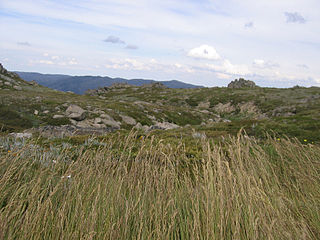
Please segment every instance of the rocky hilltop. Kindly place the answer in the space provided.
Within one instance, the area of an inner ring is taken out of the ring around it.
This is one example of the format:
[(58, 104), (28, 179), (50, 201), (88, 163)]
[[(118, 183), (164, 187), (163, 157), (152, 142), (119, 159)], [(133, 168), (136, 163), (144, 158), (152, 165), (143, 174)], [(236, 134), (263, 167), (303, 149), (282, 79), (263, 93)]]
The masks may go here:
[(2, 87), (4, 89), (11, 89), (15, 90), (20, 91), (23, 89), (23, 86), (31, 85), (34, 83), (29, 83), (21, 79), (17, 74), (6, 70), (0, 62), (0, 87)]
[(257, 87), (255, 83), (253, 81), (242, 79), (244, 78), (238, 78), (240, 79), (236, 79), (228, 84), (228, 88), (252, 88)]

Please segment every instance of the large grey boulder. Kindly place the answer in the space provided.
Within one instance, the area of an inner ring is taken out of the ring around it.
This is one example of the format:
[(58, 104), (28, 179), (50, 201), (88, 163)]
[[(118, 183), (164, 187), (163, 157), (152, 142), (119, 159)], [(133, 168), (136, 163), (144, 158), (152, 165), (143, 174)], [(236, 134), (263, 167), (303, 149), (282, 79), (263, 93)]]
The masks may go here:
[(120, 127), (121, 123), (114, 120), (110, 115), (106, 114), (101, 114), (100, 117), (95, 119), (95, 123), (98, 124), (106, 124), (104, 125), (109, 126), (115, 129), (120, 129)]
[(66, 111), (66, 115), (67, 117), (77, 121), (81, 121), (85, 119), (86, 115), (86, 111), (80, 107), (76, 105), (73, 105), (73, 104), (69, 106)]
[(131, 117), (123, 115), (120, 115), (120, 116), (122, 119), (122, 121), (129, 125), (136, 125), (137, 123), (135, 119)]
[(115, 121), (114, 119), (101, 119), (103, 124), (106, 124), (104, 125), (109, 126), (115, 129), (120, 129), (120, 123)]

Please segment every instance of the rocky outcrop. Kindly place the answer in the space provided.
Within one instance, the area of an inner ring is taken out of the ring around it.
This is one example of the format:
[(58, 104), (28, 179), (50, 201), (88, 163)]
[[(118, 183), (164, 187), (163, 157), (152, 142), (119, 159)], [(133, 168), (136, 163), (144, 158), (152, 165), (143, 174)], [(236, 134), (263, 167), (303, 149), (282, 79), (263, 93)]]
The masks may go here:
[(280, 106), (282, 107), (278, 107), (273, 110), (272, 111), (272, 116), (275, 117), (284, 116), (282, 117), (287, 117), (295, 115), (297, 112), (296, 107), (294, 106)]
[(42, 137), (48, 137), (46, 138), (55, 137), (68, 137), (78, 135), (103, 135), (111, 132), (115, 130), (117, 130), (111, 127), (104, 128), (82, 127), (70, 125), (65, 125), (61, 126), (45, 126), (35, 129), (33, 129), (30, 131), (39, 133)]
[(156, 82), (154, 83), (145, 84), (141, 87), (144, 88), (158, 88), (163, 89), (167, 88), (165, 85), (159, 82)]
[(221, 103), (220, 103), (215, 106), (214, 107), (214, 111), (220, 114), (226, 113), (230, 113), (235, 111), (237, 109), (229, 102), (225, 104)]
[(97, 89), (90, 89), (86, 91), (85, 90), (85, 95), (96, 96), (103, 94), (104, 94), (110, 91), (117, 90), (125, 89), (131, 87), (133, 87), (134, 86), (127, 83), (113, 83), (111, 86), (107, 87), (101, 87)]
[(155, 122), (155, 124), (151, 126), (143, 125), (143, 127), (141, 123), (137, 123), (134, 127), (136, 129), (141, 130), (145, 132), (149, 132), (153, 130), (168, 130), (173, 129), (180, 128), (180, 126), (173, 123), (165, 122)]
[(165, 122), (157, 122), (157, 123), (151, 126), (150, 129), (150, 130), (157, 129), (166, 130), (179, 128), (180, 126), (177, 125), (173, 123)]
[(4, 84), (10, 87), (14, 86), (14, 89), (19, 91), (23, 89), (18, 85), (28, 85), (28, 83), (20, 78), (17, 73), (11, 72), (5, 69), (1, 63), (0, 64), (0, 79), (1, 79), (6, 82)]
[(127, 83), (114, 83), (109, 87), (106, 88), (109, 90), (116, 89), (127, 88), (132, 87), (134, 86)]
[(240, 78), (238, 79), (240, 80), (236, 79), (228, 84), (228, 88), (252, 88), (256, 87), (256, 85), (253, 81), (242, 79), (244, 78)]
[(69, 106), (66, 111), (66, 115), (67, 117), (77, 121), (81, 121), (85, 119), (86, 115), (86, 111), (80, 107), (76, 105), (73, 105), (73, 104)]
[(33, 80), (29, 82), (29, 84), (35, 86), (39, 86), (39, 84), (35, 81)]

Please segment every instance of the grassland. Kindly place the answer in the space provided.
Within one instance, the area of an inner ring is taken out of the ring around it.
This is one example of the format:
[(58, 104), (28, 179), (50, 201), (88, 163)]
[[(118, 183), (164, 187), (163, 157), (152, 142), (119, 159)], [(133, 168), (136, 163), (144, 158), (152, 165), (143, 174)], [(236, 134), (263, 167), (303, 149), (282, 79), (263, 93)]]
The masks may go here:
[[(313, 87), (309, 88), (297, 87), (285, 89), (266, 88), (238, 89), (221, 88), (179, 89), (132, 87), (110, 89), (93, 96), (61, 92), (25, 82), (15, 76), (13, 85), (3, 84), (0, 88), (0, 239), (276, 239), (320, 239), (320, 88)], [(70, 104), (76, 104), (87, 111), (86, 119), (94, 120), (104, 112), (120, 123), (123, 115), (134, 118), (139, 124), (151, 126), (155, 122), (168, 122), (178, 124), (180, 128), (168, 130), (133, 130), (131, 125), (123, 123), (119, 131), (100, 136), (75, 136), (67, 138), (45, 138), (34, 133), (32, 139), (16, 138), (7, 134), (41, 126), (71, 124), (69, 117), (53, 118), (55, 114), (63, 115)]]
[(94, 138), (86, 138), (76, 137), (55, 142), (44, 139), (22, 140), (1, 138), (2, 151), (0, 157), (0, 239), (251, 239), (320, 239), (320, 147), (312, 144), (305, 145), (296, 140), (267, 138), (263, 143), (240, 133), (237, 137), (226, 138), (224, 142), (217, 143), (203, 139), (189, 144), (168, 142), (155, 135), (142, 138), (134, 132), (127, 134), (114, 133), (104, 137)]

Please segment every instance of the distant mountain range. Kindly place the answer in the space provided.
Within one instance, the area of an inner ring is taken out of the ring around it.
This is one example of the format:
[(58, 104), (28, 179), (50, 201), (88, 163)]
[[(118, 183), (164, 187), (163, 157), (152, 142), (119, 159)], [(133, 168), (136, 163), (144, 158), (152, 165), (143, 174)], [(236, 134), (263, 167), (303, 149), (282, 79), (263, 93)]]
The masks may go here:
[(85, 91), (89, 89), (95, 89), (101, 87), (110, 86), (114, 83), (126, 83), (137, 86), (142, 86), (142, 85), (156, 82), (160, 82), (166, 86), (170, 88), (200, 88), (204, 87), (185, 83), (180, 81), (175, 80), (167, 81), (160, 81), (141, 79), (133, 79), (115, 78), (96, 76), (74, 76), (58, 74), (44, 74), (33, 72), (15, 72), (23, 79), (27, 81), (35, 81), (39, 84), (47, 87), (62, 91), (71, 91), (78, 94), (84, 94)]

